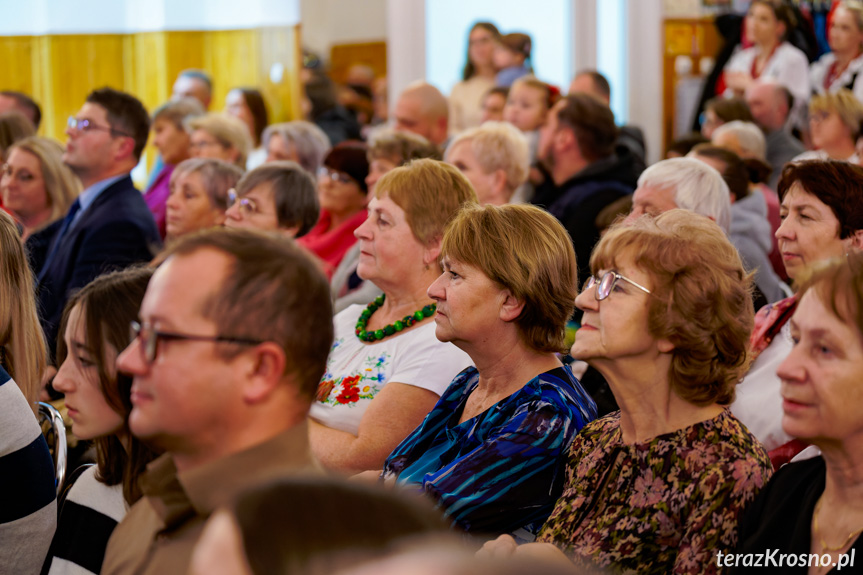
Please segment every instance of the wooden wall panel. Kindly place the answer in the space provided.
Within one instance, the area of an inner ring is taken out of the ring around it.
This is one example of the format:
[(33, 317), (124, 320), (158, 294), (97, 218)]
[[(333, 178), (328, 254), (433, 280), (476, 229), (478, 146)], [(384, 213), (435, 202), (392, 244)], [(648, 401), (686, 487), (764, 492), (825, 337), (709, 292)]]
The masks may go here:
[(362, 64), (370, 67), (375, 73), (375, 77), (383, 77), (387, 75), (387, 64), (386, 41), (372, 42), (348, 44), (341, 44), (332, 46), (330, 54), (330, 70), (333, 80), (337, 82), (344, 82), (350, 67), (357, 64)]

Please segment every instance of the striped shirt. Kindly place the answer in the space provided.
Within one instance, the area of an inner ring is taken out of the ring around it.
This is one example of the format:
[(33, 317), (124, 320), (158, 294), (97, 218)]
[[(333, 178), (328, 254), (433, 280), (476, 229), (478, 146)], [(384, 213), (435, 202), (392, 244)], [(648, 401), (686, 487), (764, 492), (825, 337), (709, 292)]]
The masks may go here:
[(472, 366), (458, 375), (420, 426), (392, 452), (385, 463), (382, 478), (397, 477), (399, 484), (416, 486), (434, 498), (448, 517), (462, 529), (478, 534), (496, 534), (516, 532), (523, 528), (534, 535), (550, 513), (563, 488), (565, 457), (571, 442), (580, 429), (596, 417), (596, 405), (566, 366), (540, 374), (519, 390), (475, 417), (459, 423), (466, 401), (478, 384), (480, 373)]
[(6, 371), (0, 366), (0, 575), (23, 575), (38, 574), (50, 544), (56, 525), (56, 500), (53, 462), (46, 442), (32, 410), (19, 388)]

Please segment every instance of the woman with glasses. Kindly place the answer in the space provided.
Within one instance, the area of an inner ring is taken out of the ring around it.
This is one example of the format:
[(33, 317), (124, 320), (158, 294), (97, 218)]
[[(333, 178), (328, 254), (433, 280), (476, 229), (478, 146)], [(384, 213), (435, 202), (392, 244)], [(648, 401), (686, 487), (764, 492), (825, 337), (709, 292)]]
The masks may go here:
[(330, 278), (346, 253), (357, 242), (354, 232), (365, 220), (367, 215), (368, 191), (366, 179), (369, 173), (369, 165), (366, 146), (358, 142), (344, 142), (334, 147), (327, 155), (318, 174), (317, 190), (320, 206), (320, 217), (317, 224), (298, 242), (324, 261), (326, 274)]
[(334, 316), (335, 338), (310, 416), (310, 437), (313, 453), (322, 464), (331, 469), (353, 473), (382, 468), (385, 460), (395, 447), (420, 424), (455, 376), (471, 363), (470, 357), (450, 343), (441, 343), (435, 336), (435, 303), (426, 291), (440, 274), (440, 248), (445, 226), (464, 204), (476, 204), (476, 195), (470, 183), (455, 167), (434, 160), (420, 159), (390, 171), (376, 183), (368, 219), (355, 230), (361, 248), (357, 272), (361, 278), (375, 283), (384, 293), (363, 305), (352, 305)]
[(228, 192), (235, 187), (243, 175), (243, 171), (236, 166), (220, 160), (205, 158), (193, 158), (180, 163), (173, 171), (170, 182), (170, 194), (166, 202), (166, 240), (172, 240), (195, 231), (223, 225), (226, 220), (226, 211), (228, 207)]
[(65, 404), (75, 436), (81, 440), (92, 440), (95, 446), (97, 463), (70, 475), (71, 486), (62, 497), (58, 526), (43, 573), (99, 573), (109, 537), (130, 506), (143, 496), (137, 480), (145, 468), (158, 454), (138, 440), (129, 432), (128, 417), (131, 410), (131, 376), (117, 372), (116, 356), (131, 343), (129, 324), (136, 318), (153, 268), (132, 268), (99, 277), (70, 298), (65, 308), (57, 357), (59, 369), (53, 381), (54, 388), (65, 394)]
[(189, 119), (185, 123), (186, 129), (190, 134), (190, 156), (194, 158), (210, 158), (219, 159), (237, 165), (240, 169), (245, 169), (248, 155), (252, 145), (251, 137), (245, 124), (235, 117), (224, 114), (211, 113)]
[(3, 200), (3, 208), (13, 215), (21, 228), (21, 234), (25, 244), (33, 273), (38, 276), (45, 261), (50, 244), (69, 208), (81, 191), (81, 183), (62, 160), (63, 148), (53, 140), (34, 136), (19, 141), (10, 148), (0, 179), (0, 190)]
[(855, 144), (860, 134), (860, 126), (863, 119), (863, 106), (850, 90), (843, 89), (836, 92), (814, 96), (809, 105), (809, 129), (814, 150), (808, 151), (795, 157), (793, 161), (816, 160), (843, 160), (856, 164), (860, 164), (860, 159), (856, 153)]
[(588, 424), (575, 439), (569, 452), (564, 491), (537, 540), (520, 548), (507, 535), (487, 545), (486, 552), (500, 555), (542, 553), (567, 556), (575, 563), (634, 573), (716, 573), (716, 553), (735, 548), (739, 516), (771, 476), (771, 464), (763, 447), (727, 409), (748, 360), (748, 341), (753, 315), (749, 281), (737, 252), (720, 228), (708, 219), (683, 210), (672, 210), (657, 217), (641, 217), (629, 226), (614, 226), (598, 244), (591, 258), (591, 273), (575, 303), (585, 314), (570, 353), (603, 373), (621, 410)]
[(428, 289), (428, 295), (436, 302), (435, 335), (441, 341), (451, 342), (469, 355), (474, 365), (459, 373), (423, 422), (387, 458), (382, 476), (432, 497), (456, 527), (477, 534), (511, 533), (524, 529), (533, 537), (547, 518), (563, 488), (565, 455), (575, 434), (596, 416), (596, 405), (556, 354), (564, 353), (565, 325), (574, 308), (577, 269), (571, 240), (562, 225), (551, 214), (531, 205), (512, 205), (501, 207), (465, 207), (447, 227), (441, 246), (443, 272)]
[(277, 232), (292, 238), (299, 238), (308, 233), (317, 220), (320, 210), (312, 176), (296, 163), (288, 161), (268, 162), (245, 174), (237, 184), (235, 189), (228, 190), (228, 206), (225, 223), (225, 227), (246, 228)]

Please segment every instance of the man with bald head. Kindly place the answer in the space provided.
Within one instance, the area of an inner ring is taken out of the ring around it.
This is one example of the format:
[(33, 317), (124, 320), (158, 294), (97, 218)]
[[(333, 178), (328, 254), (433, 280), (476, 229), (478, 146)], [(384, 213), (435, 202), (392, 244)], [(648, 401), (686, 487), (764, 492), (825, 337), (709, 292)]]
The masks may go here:
[(437, 88), (427, 82), (418, 82), (408, 86), (400, 95), (394, 108), (395, 124), (395, 130), (410, 132), (420, 135), (438, 147), (442, 147), (447, 138), (448, 122), (448, 104), (446, 99)]
[(755, 121), (766, 135), (766, 161), (774, 168), (768, 183), (772, 189), (776, 190), (783, 166), (795, 157), (805, 151), (803, 144), (791, 135), (787, 128), (788, 118), (793, 107), (794, 98), (785, 87), (771, 80), (758, 80), (747, 91), (745, 97), (751, 113)]

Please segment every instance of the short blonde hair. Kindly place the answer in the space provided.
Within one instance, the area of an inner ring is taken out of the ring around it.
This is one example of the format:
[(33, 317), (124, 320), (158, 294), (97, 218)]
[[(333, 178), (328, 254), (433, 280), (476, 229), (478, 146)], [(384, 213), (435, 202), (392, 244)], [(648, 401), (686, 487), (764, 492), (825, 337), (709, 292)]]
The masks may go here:
[(369, 163), (378, 158), (391, 159), (396, 165), (401, 165), (411, 160), (416, 159), (428, 158), (437, 160), (441, 159), (440, 149), (420, 135), (409, 132), (397, 131), (383, 126), (372, 131), (368, 138), (368, 155)]
[(445, 158), (449, 157), (450, 152), (457, 144), (462, 142), (469, 143), (472, 151), (480, 166), (486, 174), (502, 169), (506, 175), (507, 188), (512, 193), (527, 180), (530, 166), (530, 154), (527, 140), (523, 133), (510, 123), (489, 121), (480, 126), (463, 131), (451, 141), (446, 150)]
[(390, 197), (405, 213), (407, 222), (414, 236), (422, 245), (427, 246), (436, 240), (442, 238), (445, 226), (464, 204), (478, 204), (477, 196), (472, 186), (465, 176), (453, 166), (432, 159), (419, 159), (394, 169), (382, 176), (375, 186), (375, 198)]
[(736, 384), (746, 371), (750, 360), (748, 340), (753, 327), (754, 310), (751, 295), (751, 276), (745, 272), (739, 254), (716, 223), (705, 217), (675, 208), (656, 217), (642, 216), (629, 225), (615, 225), (599, 242), (591, 258), (591, 270), (595, 274), (604, 269), (614, 269), (622, 257), (631, 257), (636, 265), (651, 276), (653, 285), (648, 312), (648, 329), (656, 339), (666, 339), (674, 345), (668, 377), (673, 393), (694, 405), (729, 404), (734, 400)]
[(569, 235), (559, 221), (545, 211), (534, 206), (509, 204), (502, 206), (465, 206), (446, 228), (441, 249), (443, 256), (480, 269), (487, 277), (509, 291), (519, 300), (524, 302), (523, 310), (515, 322), (525, 344), (535, 351), (552, 353), (557, 352), (566, 353), (565, 338), (565, 326), (574, 309), (574, 300), (577, 294), (577, 273), (576, 258)]
[(62, 145), (51, 139), (33, 136), (16, 142), (9, 150), (19, 149), (35, 156), (39, 160), (46, 193), (51, 207), (51, 215), (42, 228), (64, 217), (72, 204), (81, 192), (81, 182), (62, 160), (63, 150)]
[(850, 130), (852, 139), (855, 141), (860, 134), (860, 125), (863, 120), (863, 104), (861, 104), (850, 90), (844, 88), (835, 92), (817, 95), (812, 98), (809, 105), (809, 114), (813, 115), (819, 112), (836, 112), (842, 121)]
[(238, 157), (235, 163), (239, 167), (245, 169), (247, 157), (251, 148), (251, 138), (247, 126), (240, 120), (232, 116), (218, 113), (210, 113), (202, 116), (190, 117), (184, 124), (189, 132), (197, 130), (202, 130), (208, 133), (218, 140), (220, 144), (226, 148), (232, 148), (238, 151)]

